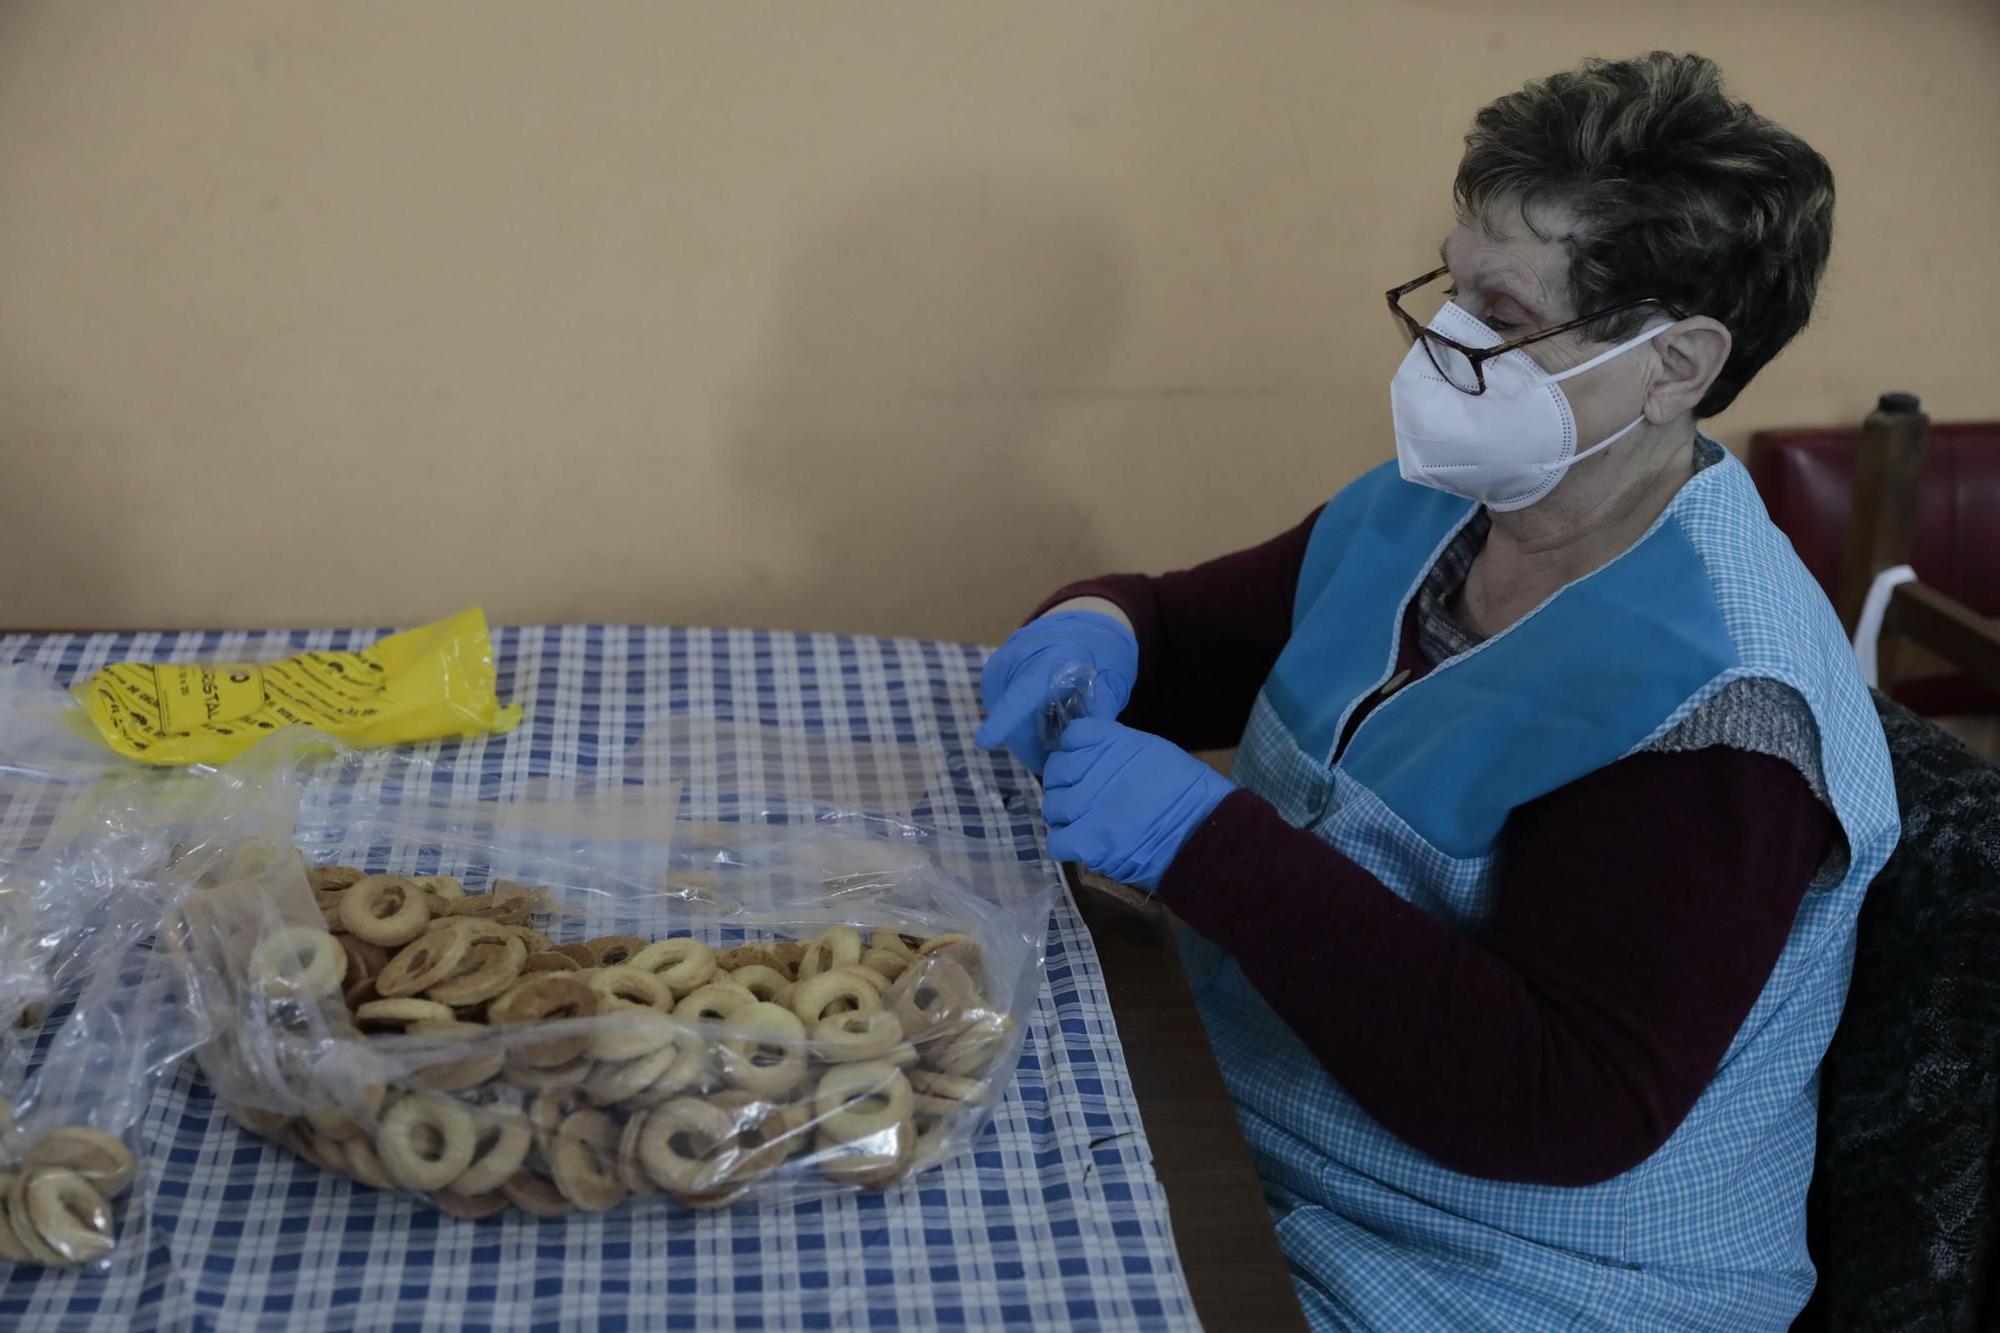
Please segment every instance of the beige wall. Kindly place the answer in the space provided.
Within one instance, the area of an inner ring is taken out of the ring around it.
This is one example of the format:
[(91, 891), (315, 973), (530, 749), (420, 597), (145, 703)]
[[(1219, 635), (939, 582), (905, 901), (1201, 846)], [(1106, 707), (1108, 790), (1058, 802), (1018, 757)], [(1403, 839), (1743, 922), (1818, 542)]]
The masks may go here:
[(993, 638), (1048, 586), (1101, 569), (1182, 563), (1274, 531), (1390, 450), (1385, 384), (1402, 351), (1379, 305), (1382, 288), (1425, 267), (1443, 229), (1458, 135), (1480, 101), (1584, 54), (1689, 46), (1720, 58), (1739, 91), (1830, 156), (1842, 189), (1834, 267), (1817, 326), (1716, 427), (1733, 443), (1761, 424), (1856, 420), (1881, 387), (1913, 388), (1939, 416), (1999, 415), (2000, 7), (1991, 0), (1521, 3), (1458, 0), (807, 3), (301, 3), (15, 0), (0, 23), (0, 625), (404, 623), (482, 600), (499, 620), (599, 619), (766, 624)]

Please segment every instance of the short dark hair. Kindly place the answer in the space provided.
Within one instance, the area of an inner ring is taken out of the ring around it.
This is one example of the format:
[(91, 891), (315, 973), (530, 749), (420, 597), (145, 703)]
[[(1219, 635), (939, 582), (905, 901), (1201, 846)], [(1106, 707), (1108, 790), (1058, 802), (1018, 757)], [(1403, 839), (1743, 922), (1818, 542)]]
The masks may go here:
[[(1804, 141), (1725, 93), (1717, 64), (1699, 55), (1656, 52), (1630, 60), (1588, 59), (1577, 68), (1538, 79), (1482, 108), (1475, 117), (1453, 186), (1460, 212), (1477, 217), (1495, 202), (1560, 204), (1574, 213), (1580, 225), (1569, 241), (1571, 292), (1578, 314), (1650, 296), (1719, 321), (1732, 333), (1732, 353), (1695, 413), (1711, 417), (1728, 406), (1749, 380), (1807, 325), (1831, 244), (1834, 187), (1830, 165)], [(1657, 313), (1642, 309), (1608, 318), (1590, 333), (1603, 341), (1629, 337)]]

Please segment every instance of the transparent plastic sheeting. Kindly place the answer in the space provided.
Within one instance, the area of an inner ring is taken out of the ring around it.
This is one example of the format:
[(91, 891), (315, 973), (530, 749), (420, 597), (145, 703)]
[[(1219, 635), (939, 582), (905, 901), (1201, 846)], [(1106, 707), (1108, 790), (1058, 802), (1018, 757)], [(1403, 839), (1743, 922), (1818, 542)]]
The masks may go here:
[[(1039, 987), (1052, 877), (1011, 843), (927, 827), (922, 814), (953, 791), (940, 754), (695, 717), (662, 717), (615, 756), (590, 756), (588, 781), (496, 783), (445, 751), (346, 750), (310, 733), (283, 732), (222, 767), (141, 771), (81, 741), (69, 696), (24, 667), (0, 673), (0, 1096), (12, 1105), (0, 1165), (17, 1186), (52, 1131), (74, 1126), (118, 1138), (139, 1162), (138, 1181), (108, 1202), (117, 1235), (142, 1232), (148, 1174), (134, 1130), (158, 1082), (190, 1052), (238, 1121), (364, 1183), (428, 1193), (450, 1212), (698, 1205), (887, 1185), (962, 1150), (983, 1127), (1010, 1074)], [(424, 941), (455, 947), (454, 933), (468, 942), (435, 994), (462, 1000), (495, 978), (565, 1003), (520, 1005), (493, 994), (456, 1006), (401, 988), (426, 968), (385, 964)], [(424, 1001), (426, 1022), (371, 1023), (356, 1014), (385, 997)], [(412, 910), (430, 917), (412, 941), (348, 948), (347, 920), (389, 939)], [(629, 975), (651, 944), (698, 939), (668, 947), (654, 984)], [(58, 1164), (102, 1181), (101, 1164), (67, 1144)], [(345, 892), (363, 893), (379, 916), (342, 914)], [(549, 972), (507, 971), (534, 953)]]

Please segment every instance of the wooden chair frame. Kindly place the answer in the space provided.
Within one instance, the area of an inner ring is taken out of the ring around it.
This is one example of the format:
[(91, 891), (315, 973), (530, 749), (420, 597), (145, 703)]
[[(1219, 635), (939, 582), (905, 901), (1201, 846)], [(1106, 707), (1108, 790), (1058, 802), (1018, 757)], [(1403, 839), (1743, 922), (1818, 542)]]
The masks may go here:
[[(1858, 448), (1837, 610), (1851, 634), (1868, 592), (1881, 571), (1908, 563), (1918, 508), (1920, 478), (1929, 422), (1915, 394), (1887, 393), (1867, 419)], [(1993, 689), (2000, 690), (2000, 622), (1987, 619), (1955, 599), (1919, 581), (1898, 585), (1889, 601), (1878, 644), (1879, 678), (1885, 690), (1895, 677), (1898, 645), (1915, 643)]]

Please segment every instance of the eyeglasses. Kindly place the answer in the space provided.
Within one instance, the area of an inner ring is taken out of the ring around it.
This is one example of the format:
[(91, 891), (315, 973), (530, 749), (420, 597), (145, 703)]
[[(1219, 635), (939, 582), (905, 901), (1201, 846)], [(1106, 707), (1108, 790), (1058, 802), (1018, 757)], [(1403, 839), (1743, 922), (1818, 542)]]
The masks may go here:
[(1644, 298), (1619, 305), (1484, 349), (1469, 347), (1429, 328), (1402, 308), (1402, 299), (1447, 275), (1448, 268), (1442, 266), (1385, 293), (1388, 306), (1409, 342), (1421, 341), (1432, 364), (1446, 381), (1465, 393), (1475, 396), (1486, 392), (1484, 366), (1490, 359), (1584, 326), (1611, 315), (1646, 306), (1654, 306), (1678, 320), (1686, 317), (1679, 309), (1658, 298)]

